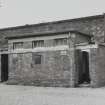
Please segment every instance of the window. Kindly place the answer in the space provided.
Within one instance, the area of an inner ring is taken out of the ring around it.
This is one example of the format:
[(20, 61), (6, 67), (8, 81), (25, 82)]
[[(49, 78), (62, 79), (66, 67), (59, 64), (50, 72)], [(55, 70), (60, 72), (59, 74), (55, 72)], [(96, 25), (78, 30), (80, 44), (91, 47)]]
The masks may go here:
[(36, 41), (33, 41), (32, 44), (32, 48), (39, 47), (43, 47), (44, 45), (44, 40), (40, 40)]
[(33, 59), (32, 57), (34, 64), (41, 64), (41, 57), (42, 59), (41, 55), (37, 55), (33, 54)]
[(67, 45), (67, 38), (58, 38), (60, 39), (55, 39), (55, 45)]
[(23, 42), (14, 42), (13, 45), (13, 49), (18, 49), (23, 48)]

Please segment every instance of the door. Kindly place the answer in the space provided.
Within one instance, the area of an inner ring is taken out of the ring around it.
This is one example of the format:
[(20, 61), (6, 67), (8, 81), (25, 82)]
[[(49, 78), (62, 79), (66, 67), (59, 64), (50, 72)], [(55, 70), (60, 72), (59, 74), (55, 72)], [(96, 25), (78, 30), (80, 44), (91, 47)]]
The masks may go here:
[(78, 84), (89, 83), (90, 83), (90, 79), (89, 70), (89, 53), (85, 51), (77, 50), (76, 51), (76, 74), (77, 72), (76, 77), (76, 83), (78, 87)]
[(88, 52), (84, 51), (82, 51), (82, 83), (87, 82), (85, 83), (90, 83), (90, 79), (89, 70), (89, 56)]
[(8, 80), (8, 54), (2, 54), (1, 57), (1, 81), (3, 82)]

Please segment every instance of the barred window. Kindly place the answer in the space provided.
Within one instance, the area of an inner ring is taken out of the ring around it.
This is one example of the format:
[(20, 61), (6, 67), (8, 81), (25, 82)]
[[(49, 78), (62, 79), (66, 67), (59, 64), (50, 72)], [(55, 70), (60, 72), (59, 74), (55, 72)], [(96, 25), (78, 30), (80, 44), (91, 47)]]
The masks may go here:
[(36, 41), (32, 41), (32, 48), (39, 47), (43, 47), (44, 45), (44, 40), (38, 40)]
[(23, 42), (14, 42), (13, 45), (13, 49), (18, 49), (23, 48)]
[(36, 55), (34, 53), (32, 58), (35, 65), (36, 64), (41, 64), (41, 60), (42, 56), (40, 55)]
[(60, 39), (55, 39), (55, 45), (67, 45), (67, 38), (58, 38)]

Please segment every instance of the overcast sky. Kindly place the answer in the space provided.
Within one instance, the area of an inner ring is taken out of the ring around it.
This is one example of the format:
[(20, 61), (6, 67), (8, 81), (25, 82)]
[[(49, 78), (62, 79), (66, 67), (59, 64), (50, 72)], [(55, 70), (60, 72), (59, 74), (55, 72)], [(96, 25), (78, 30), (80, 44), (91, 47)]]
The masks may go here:
[(46, 22), (50, 21), (66, 19), (70, 19), (75, 18), (88, 16), (102, 14), (105, 12), (105, 0), (0, 0), (2, 2), (0, 2), (2, 7), (0, 9), (0, 28), (15, 26), (29, 24), (33, 24), (41, 22)]

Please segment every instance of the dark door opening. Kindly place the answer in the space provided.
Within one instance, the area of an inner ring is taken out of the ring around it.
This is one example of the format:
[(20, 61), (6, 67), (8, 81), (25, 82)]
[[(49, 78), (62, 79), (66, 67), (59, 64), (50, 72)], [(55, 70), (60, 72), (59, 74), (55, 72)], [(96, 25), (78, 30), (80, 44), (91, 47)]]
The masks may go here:
[(84, 51), (80, 52), (82, 53), (82, 57), (81, 55), (82, 59), (81, 70), (79, 72), (80, 76), (79, 74), (79, 84), (88, 83), (90, 83), (90, 79), (89, 70), (89, 56), (88, 52)]
[(2, 54), (1, 57), (1, 81), (3, 82), (8, 80), (8, 54)]

